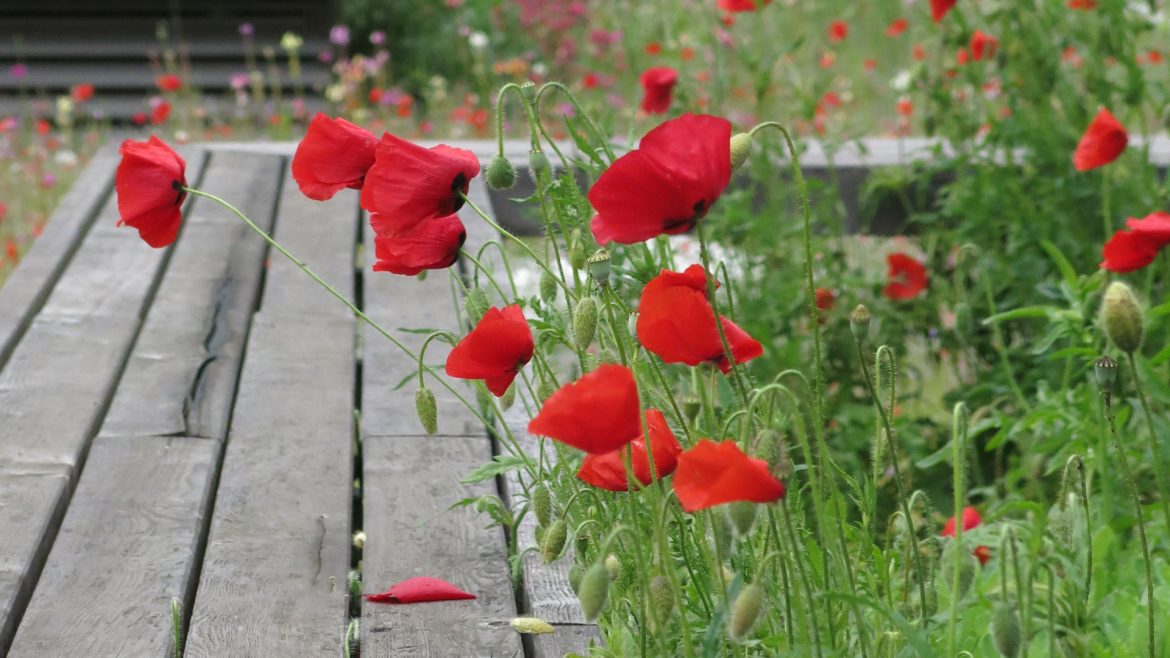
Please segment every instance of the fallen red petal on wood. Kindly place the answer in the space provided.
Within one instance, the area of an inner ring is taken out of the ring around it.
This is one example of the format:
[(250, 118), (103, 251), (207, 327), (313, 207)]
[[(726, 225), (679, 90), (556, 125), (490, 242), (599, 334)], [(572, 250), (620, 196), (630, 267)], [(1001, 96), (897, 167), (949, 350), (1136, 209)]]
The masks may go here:
[(466, 592), (451, 584), (439, 579), (428, 577), (414, 577), (393, 585), (384, 593), (364, 595), (367, 601), (383, 603), (402, 604), (441, 601), (477, 599), (475, 595)]

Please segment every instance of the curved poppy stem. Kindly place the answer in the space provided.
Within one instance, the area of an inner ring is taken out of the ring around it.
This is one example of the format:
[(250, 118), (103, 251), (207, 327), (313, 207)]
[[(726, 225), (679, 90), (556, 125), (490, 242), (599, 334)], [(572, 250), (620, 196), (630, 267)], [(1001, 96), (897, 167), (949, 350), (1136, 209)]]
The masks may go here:
[(457, 345), (457, 341), (451, 333), (444, 330), (437, 330), (429, 334), (425, 339), (419, 350), (417, 357), (419, 387), (425, 387), (423, 375), (424, 371), (430, 371), (430, 368), (424, 364), (425, 352), (431, 341), (437, 338), (444, 339), (453, 346)]
[(616, 158), (606, 135), (593, 120), (589, 113), (585, 112), (572, 92), (560, 82), (551, 81), (543, 84), (537, 92), (535, 105), (538, 112), (540, 103), (544, 94), (550, 89), (560, 91), (569, 98), (570, 102), (576, 111), (600, 142), (609, 160), (613, 162)]

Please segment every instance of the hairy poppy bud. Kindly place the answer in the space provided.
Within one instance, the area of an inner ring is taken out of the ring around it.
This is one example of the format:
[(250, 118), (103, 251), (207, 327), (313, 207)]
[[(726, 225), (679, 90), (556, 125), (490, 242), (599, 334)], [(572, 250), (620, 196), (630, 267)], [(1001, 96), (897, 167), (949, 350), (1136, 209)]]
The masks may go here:
[(1073, 536), (1073, 511), (1063, 508), (1058, 504), (1053, 507), (1048, 514), (1047, 523), (1047, 531), (1057, 544), (1061, 546), (1068, 546), (1072, 544)]
[(607, 599), (610, 579), (608, 570), (603, 563), (595, 563), (586, 572), (582, 578), (578, 590), (579, 601), (585, 620), (591, 622), (597, 618), (605, 604)]
[(473, 288), (468, 291), (464, 301), (464, 307), (472, 323), (478, 323), (483, 317), (490, 306), (486, 293), (481, 288)]
[(578, 593), (583, 575), (582, 567), (578, 564), (574, 563), (570, 568), (568, 575), (568, 580), (571, 588), (574, 593)]
[(605, 566), (610, 579), (615, 581), (621, 574), (622, 564), (619, 558), (615, 554), (610, 554), (605, 558), (604, 563)]
[(425, 432), (429, 435), (434, 435), (437, 431), (437, 406), (435, 397), (432, 391), (428, 388), (422, 386), (416, 393), (415, 399), (417, 416)]
[(731, 137), (730, 143), (731, 161), (731, 171), (734, 173), (748, 158), (752, 151), (753, 143), (753, 139), (748, 133), (737, 133)]
[(669, 619), (673, 611), (674, 603), (674, 598), (672, 589), (668, 578), (663, 575), (656, 575), (650, 580), (649, 588), (652, 605), (652, 609), (656, 614), (658, 621), (662, 623)]
[(609, 279), (611, 272), (610, 257), (608, 253), (605, 249), (600, 249), (588, 257), (587, 262), (590, 273), (599, 284), (604, 285), (608, 285)]
[[(962, 547), (958, 542), (948, 541), (942, 552), (939, 571), (940, 581), (951, 597), (962, 599), (970, 588), (975, 578), (979, 561), (969, 547)], [(956, 559), (959, 561), (959, 578), (957, 591), (949, 591), (955, 584), (953, 580)]]
[(745, 586), (736, 598), (733, 604), (729, 630), (731, 638), (736, 641), (742, 640), (750, 631), (759, 617), (763, 606), (764, 592), (762, 587), (754, 583)]
[(1022, 636), (1019, 616), (1014, 606), (999, 604), (993, 614), (991, 627), (993, 643), (997, 651), (1005, 658), (1014, 658), (1019, 655), (1022, 641)]
[(509, 160), (501, 154), (494, 157), (487, 168), (485, 177), (488, 185), (492, 188), (498, 190), (506, 190), (512, 188), (515, 184), (517, 176), (515, 168)]
[(516, 617), (511, 622), (512, 627), (518, 632), (522, 634), (550, 634), (555, 632), (555, 628), (547, 622), (539, 618), (533, 617)]
[(849, 315), (850, 329), (856, 341), (862, 341), (867, 337), (871, 321), (871, 316), (865, 306), (859, 304)]
[(1107, 356), (1103, 356), (1094, 363), (1094, 372), (1097, 382), (1103, 393), (1111, 393), (1116, 379), (1118, 363), (1114, 360)]
[(567, 524), (563, 519), (559, 519), (546, 529), (540, 548), (542, 560), (547, 564), (551, 563), (560, 557), (567, 540)]
[(552, 505), (551, 494), (547, 486), (541, 484), (536, 486), (533, 496), (533, 509), (539, 526), (546, 526), (550, 524), (552, 513)]
[(758, 508), (755, 503), (748, 501), (732, 502), (726, 506), (729, 519), (737, 535), (742, 537), (748, 535), (752, 528), (756, 519)]
[(551, 175), (551, 166), (549, 160), (543, 151), (538, 151), (534, 150), (529, 153), (529, 172), (531, 177), (534, 182), (539, 182), (540, 178)]
[(1109, 285), (1105, 292), (1100, 313), (1100, 323), (1109, 339), (1125, 353), (1132, 353), (1140, 347), (1143, 335), (1143, 312), (1130, 287), (1123, 282), (1115, 281)]
[(516, 398), (516, 393), (517, 385), (510, 385), (505, 391), (504, 395), (499, 398), (501, 409), (506, 410), (510, 409), (514, 403)]
[(573, 330), (575, 343), (578, 348), (584, 352), (592, 342), (596, 334), (598, 311), (596, 300), (590, 296), (585, 296), (580, 299), (576, 307)]
[(558, 286), (555, 278), (550, 272), (544, 271), (541, 277), (539, 287), (539, 293), (542, 300), (547, 303), (551, 303), (556, 299)]

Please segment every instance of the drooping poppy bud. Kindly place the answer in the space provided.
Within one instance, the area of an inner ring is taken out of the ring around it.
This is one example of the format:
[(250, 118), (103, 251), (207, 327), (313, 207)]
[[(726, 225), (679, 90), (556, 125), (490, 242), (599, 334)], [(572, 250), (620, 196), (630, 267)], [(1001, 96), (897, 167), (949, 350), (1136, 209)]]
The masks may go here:
[(864, 341), (868, 334), (871, 321), (871, 316), (865, 306), (860, 304), (849, 314), (850, 329), (856, 341)]
[(515, 184), (517, 176), (515, 168), (509, 160), (502, 155), (497, 155), (491, 162), (486, 171), (486, 181), (489, 186), (497, 190), (504, 190), (511, 189)]
[(1107, 287), (1104, 295), (1100, 315), (1100, 323), (1110, 341), (1127, 354), (1135, 352), (1142, 344), (1144, 319), (1142, 310), (1131, 288), (1121, 281), (1115, 281)]
[(568, 530), (567, 523), (564, 519), (559, 519), (552, 523), (545, 532), (540, 547), (541, 556), (544, 563), (548, 564), (553, 562), (559, 558), (567, 541), (567, 534)]
[(596, 300), (590, 296), (583, 296), (579, 301), (575, 309), (573, 331), (575, 344), (579, 350), (585, 351), (593, 341), (596, 334), (598, 309)]
[(734, 173), (750, 156), (753, 146), (753, 139), (749, 133), (736, 133), (731, 138), (730, 143), (731, 171)]
[(533, 493), (533, 510), (539, 526), (548, 526), (551, 520), (552, 514), (552, 497), (549, 488), (543, 484), (537, 484)]
[(1014, 606), (1006, 603), (1001, 603), (994, 609), (991, 627), (993, 645), (1003, 658), (1015, 658), (1019, 655), (1022, 644), (1022, 631), (1018, 612)]
[(539, 293), (542, 300), (546, 303), (551, 303), (556, 300), (558, 285), (556, 279), (550, 272), (544, 271), (541, 276), (539, 286)]
[(649, 586), (652, 609), (659, 623), (664, 624), (670, 617), (673, 611), (674, 605), (673, 591), (669, 579), (665, 576), (660, 574), (651, 578)]
[(610, 578), (609, 572), (604, 563), (598, 562), (591, 566), (583, 576), (578, 591), (578, 596), (585, 621), (591, 622), (596, 620), (607, 600)]
[(416, 410), (417, 416), (425, 432), (429, 435), (433, 435), (437, 433), (437, 408), (436, 399), (432, 391), (429, 388), (423, 387), (417, 390), (415, 398)]
[(763, 588), (759, 584), (752, 583), (744, 587), (736, 598), (733, 604), (731, 618), (729, 625), (729, 633), (733, 641), (739, 641), (746, 637), (758, 619), (763, 608), (764, 596)]
[(543, 151), (537, 150), (529, 152), (529, 173), (534, 183), (539, 183), (542, 177), (545, 178), (551, 176), (551, 165), (547, 156)]

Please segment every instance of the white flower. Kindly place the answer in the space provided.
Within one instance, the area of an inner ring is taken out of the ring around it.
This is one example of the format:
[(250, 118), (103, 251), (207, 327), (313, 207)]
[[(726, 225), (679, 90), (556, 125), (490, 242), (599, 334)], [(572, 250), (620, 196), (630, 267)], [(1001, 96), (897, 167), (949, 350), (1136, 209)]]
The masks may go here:
[(485, 33), (478, 31), (474, 31), (469, 35), (468, 40), (470, 46), (475, 49), (480, 50), (486, 48), (489, 43), (489, 38)]
[(284, 33), (280, 43), (281, 47), (287, 51), (291, 51), (298, 50), (303, 44), (303, 39), (296, 33), (290, 31)]
[(76, 154), (72, 150), (66, 149), (62, 149), (57, 151), (54, 157), (55, 162), (60, 166), (67, 168), (72, 168), (78, 164), (78, 159)]
[(890, 85), (893, 90), (900, 92), (906, 91), (909, 88), (911, 80), (911, 73), (907, 70), (902, 70), (891, 80)]

